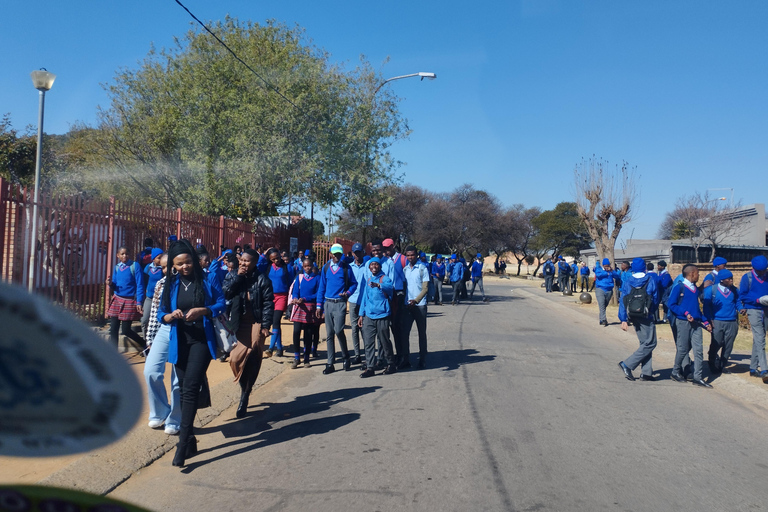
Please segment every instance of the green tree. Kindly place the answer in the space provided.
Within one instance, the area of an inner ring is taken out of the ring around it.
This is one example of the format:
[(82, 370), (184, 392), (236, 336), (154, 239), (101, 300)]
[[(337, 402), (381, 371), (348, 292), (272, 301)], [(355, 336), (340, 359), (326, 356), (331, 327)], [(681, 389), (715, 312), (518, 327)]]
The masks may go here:
[[(136, 70), (120, 70), (107, 88), (111, 104), (100, 112), (90, 159), (84, 166), (90, 171), (91, 182), (110, 183), (111, 191), (208, 214), (220, 214), (247, 219), (272, 214), (298, 198), (325, 206), (339, 203), (345, 208), (379, 187), (394, 181), (397, 165), (388, 151), (392, 142), (407, 135), (407, 125), (396, 110), (397, 99), (384, 91), (375, 107), (370, 99), (380, 77), (365, 60), (351, 72), (331, 63), (327, 53), (308, 42), (302, 29), (270, 21), (263, 25), (228, 18), (212, 25), (212, 30), (264, 80), (251, 73), (206, 32), (191, 30), (178, 40), (174, 48), (151, 52)], [(379, 155), (370, 166), (369, 154)], [(93, 187), (103, 193), (104, 187)]]
[(533, 219), (532, 223), (538, 232), (536, 236), (536, 245), (541, 248), (556, 255), (566, 255), (578, 257), (581, 250), (589, 248), (591, 244), (591, 238), (584, 222), (579, 214), (576, 203), (570, 202), (561, 202), (552, 210), (545, 211)]

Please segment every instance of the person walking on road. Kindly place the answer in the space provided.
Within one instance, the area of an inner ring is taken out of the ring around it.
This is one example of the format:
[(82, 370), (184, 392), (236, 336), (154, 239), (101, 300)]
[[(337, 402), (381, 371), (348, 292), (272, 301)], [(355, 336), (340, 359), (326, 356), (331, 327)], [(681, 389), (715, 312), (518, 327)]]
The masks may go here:
[(590, 271), (586, 263), (587, 262), (582, 262), (580, 268), (579, 273), (581, 290), (580, 291), (582, 294), (585, 290), (588, 292), (590, 291), (589, 280)]
[(436, 261), (432, 264), (431, 271), (431, 275), (434, 286), (434, 291), (435, 305), (443, 305), (443, 300), (442, 287), (446, 272), (446, 267), (444, 263), (444, 260), (441, 254), (437, 254)]
[(545, 292), (550, 293), (552, 292), (554, 276), (555, 276), (555, 266), (554, 261), (555, 257), (553, 256), (545, 262), (543, 266), (542, 272), (544, 276), (545, 282)]
[[(608, 327), (606, 313), (606, 309), (612, 298), (615, 284), (620, 279), (618, 275), (613, 269), (609, 258), (602, 259), (602, 266), (596, 266), (594, 270), (595, 276), (595, 281), (594, 288), (599, 310), (599, 324)], [(645, 267), (640, 272), (645, 273)]]
[(752, 269), (743, 276), (740, 282), (739, 293), (741, 308), (740, 313), (746, 315), (750, 324), (753, 338), (752, 351), (749, 370), (750, 376), (760, 377), (768, 384), (768, 368), (766, 364), (765, 341), (768, 322), (766, 315), (767, 307), (759, 301), (760, 297), (768, 295), (768, 260), (763, 254), (753, 258), (751, 263)]
[(390, 303), (394, 289), (392, 280), (381, 271), (381, 259), (375, 255), (368, 262), (370, 273), (365, 282), (361, 284), (359, 326), (362, 330), (366, 355), (366, 368), (360, 376), (364, 378), (375, 376), (376, 346), (376, 339), (379, 339), (379, 356), (387, 362), (384, 374), (396, 373), (397, 368), (389, 335), (391, 310)]
[(717, 284), (713, 284), (703, 288), (702, 294), (704, 309), (704, 316), (712, 323), (712, 338), (708, 354), (708, 362), (711, 374), (721, 374), (727, 365), (738, 330), (738, 318), (739, 296), (738, 291), (733, 285), (733, 275), (729, 269), (720, 269), (717, 278)]
[(619, 366), (627, 379), (631, 381), (635, 380), (632, 371), (639, 365), (641, 369), (641, 381), (653, 381), (652, 358), (653, 351), (657, 345), (656, 325), (654, 321), (653, 311), (658, 309), (658, 293), (656, 280), (646, 272), (645, 261), (641, 258), (635, 258), (632, 263), (633, 274), (622, 285), (622, 291), (621, 295), (624, 299), (619, 302), (619, 310), (618, 314), (622, 330), (627, 331), (630, 316), (639, 342), (639, 347), (632, 355), (620, 362)]
[(699, 305), (700, 291), (696, 284), (699, 278), (699, 269), (694, 265), (688, 264), (683, 267), (683, 281), (673, 286), (670, 296), (670, 309), (676, 317), (676, 355), (671, 375), (672, 379), (678, 382), (686, 382), (683, 372), (683, 361), (693, 348), (694, 356), (693, 384), (710, 389), (712, 386), (703, 380), (702, 368), (703, 364), (703, 328), (711, 333), (712, 327), (702, 314)]
[(452, 286), (452, 305), (456, 305), (460, 303), (460, 287), (463, 279), (464, 269), (463, 265), (458, 260), (456, 254), (452, 254), (450, 260), (448, 267), (449, 278)]
[(317, 317), (325, 319), (326, 327), (327, 363), (323, 373), (327, 375), (335, 371), (335, 347), (334, 338), (338, 339), (342, 354), (344, 371), (351, 370), (351, 359), (348, 351), (346, 336), (344, 330), (346, 319), (346, 302), (349, 296), (353, 294), (358, 285), (354, 275), (346, 264), (341, 261), (343, 254), (343, 247), (339, 244), (333, 244), (330, 250), (331, 260), (324, 265), (320, 273), (320, 279), (317, 297)]
[(418, 369), (426, 368), (427, 342), (427, 301), (426, 297), (429, 281), (429, 273), (425, 265), (418, 260), (417, 250), (413, 245), (405, 248), (405, 255), (408, 262), (404, 269), (406, 289), (405, 305), (404, 344), (405, 351), (402, 356), (398, 369), (406, 369), (411, 367), (410, 358), (410, 334), (415, 321), (418, 333), (419, 353)]
[(477, 252), (476, 258), (471, 267), (471, 273), (472, 287), (469, 296), (471, 301), (473, 299), (473, 295), (476, 287), (478, 284), (482, 295), (482, 301), (487, 303), (487, 299), (484, 293), (483, 280), (483, 275), (482, 273), (484, 264), (483, 263), (482, 254)]

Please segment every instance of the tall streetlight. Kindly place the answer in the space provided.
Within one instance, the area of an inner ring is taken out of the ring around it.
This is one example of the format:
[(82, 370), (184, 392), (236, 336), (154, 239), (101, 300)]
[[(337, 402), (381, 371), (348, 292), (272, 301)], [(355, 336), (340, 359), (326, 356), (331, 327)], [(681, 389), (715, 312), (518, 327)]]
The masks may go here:
[[(433, 80), (437, 79), (437, 74), (432, 72), (417, 72), (388, 78), (379, 84), (374, 91), (373, 95), (371, 97), (371, 111), (373, 112), (375, 98), (376, 94), (380, 91), (383, 86), (390, 82), (397, 80), (409, 78), (414, 78), (418, 77), (422, 82), (424, 79)], [(365, 244), (365, 235), (366, 227), (372, 223), (372, 215), (366, 215), (366, 219), (363, 223), (363, 244)], [(368, 152), (368, 146), (370, 142), (370, 136), (369, 139), (366, 143), (366, 155)], [(368, 165), (371, 166), (372, 162), (369, 157)]]
[(28, 283), (28, 288), (31, 293), (34, 288), (34, 281), (35, 259), (37, 248), (38, 201), (39, 199), (39, 187), (42, 153), (42, 145), (45, 91), (50, 90), (57, 75), (46, 71), (44, 67), (31, 73), (33, 85), (39, 92), (39, 108), (37, 138), (37, 145), (34, 190), (34, 198), (32, 214), (32, 247), (29, 264)]

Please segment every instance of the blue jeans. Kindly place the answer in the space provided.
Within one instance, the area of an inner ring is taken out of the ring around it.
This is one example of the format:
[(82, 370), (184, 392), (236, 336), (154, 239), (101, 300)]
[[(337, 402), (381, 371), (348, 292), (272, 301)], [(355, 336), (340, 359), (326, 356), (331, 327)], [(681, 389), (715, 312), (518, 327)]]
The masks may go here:
[(181, 408), (179, 382), (174, 365), (171, 366), (171, 401), (169, 405), (164, 382), (165, 367), (168, 359), (170, 336), (170, 325), (161, 325), (152, 343), (150, 351), (145, 360), (144, 373), (148, 391), (148, 398), (150, 410), (149, 421), (158, 420), (165, 422), (165, 426), (179, 429), (181, 420)]

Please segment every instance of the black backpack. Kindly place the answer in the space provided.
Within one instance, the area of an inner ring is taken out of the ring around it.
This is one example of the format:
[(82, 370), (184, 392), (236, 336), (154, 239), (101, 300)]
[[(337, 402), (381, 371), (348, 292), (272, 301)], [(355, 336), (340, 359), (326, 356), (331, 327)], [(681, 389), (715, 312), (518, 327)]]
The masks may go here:
[(633, 287), (628, 294), (623, 297), (623, 301), (625, 309), (629, 318), (639, 320), (648, 318), (650, 313), (650, 309), (652, 305), (652, 298), (647, 291), (647, 287), (648, 281), (642, 287)]

